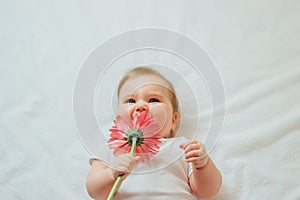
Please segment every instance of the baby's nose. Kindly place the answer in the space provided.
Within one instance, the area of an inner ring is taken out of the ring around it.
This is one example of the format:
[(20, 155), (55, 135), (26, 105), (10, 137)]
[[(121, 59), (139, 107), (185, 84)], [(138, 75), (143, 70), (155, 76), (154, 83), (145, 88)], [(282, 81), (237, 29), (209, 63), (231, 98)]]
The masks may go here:
[(135, 112), (137, 112), (148, 111), (149, 109), (148, 104), (145, 102), (141, 102), (137, 104), (135, 108)]

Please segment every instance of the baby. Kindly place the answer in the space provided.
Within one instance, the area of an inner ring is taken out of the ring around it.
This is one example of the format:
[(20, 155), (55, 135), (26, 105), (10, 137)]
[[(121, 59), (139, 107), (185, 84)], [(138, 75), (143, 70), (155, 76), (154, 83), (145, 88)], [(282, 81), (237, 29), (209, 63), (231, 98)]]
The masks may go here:
[(95, 199), (106, 199), (115, 181), (119, 175), (124, 174), (121, 185), (113, 199), (138, 199), (136, 200), (145, 199), (185, 199), (185, 200), (211, 197), (217, 193), (221, 187), (222, 179), (221, 174), (211, 159), (207, 154), (204, 146), (201, 142), (196, 140), (188, 141), (175, 136), (175, 131), (179, 115), (178, 110), (178, 100), (172, 84), (158, 72), (148, 67), (138, 67), (127, 72), (119, 83), (118, 94), (118, 115), (129, 123), (134, 115), (143, 111), (147, 111), (153, 119), (160, 127), (160, 134), (163, 138), (160, 150), (162, 153), (155, 155), (157, 162), (167, 157), (163, 152), (170, 152), (175, 147), (181, 149), (184, 155), (173, 163), (159, 170), (153, 172), (138, 174), (130, 174), (133, 169), (139, 165), (140, 157), (129, 154), (123, 154), (119, 155), (113, 167), (102, 161), (97, 159), (90, 159), (91, 167), (87, 177), (86, 184), (87, 190), (90, 196)]

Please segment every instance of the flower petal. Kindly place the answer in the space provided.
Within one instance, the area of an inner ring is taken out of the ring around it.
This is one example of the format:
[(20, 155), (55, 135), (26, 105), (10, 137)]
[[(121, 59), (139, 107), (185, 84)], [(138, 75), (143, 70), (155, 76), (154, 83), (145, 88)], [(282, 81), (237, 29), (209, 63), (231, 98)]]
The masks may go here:
[(119, 116), (118, 115), (114, 121), (115, 125), (115, 127), (116, 127), (121, 130), (125, 132), (125, 133), (130, 129), (130, 125), (122, 118)]

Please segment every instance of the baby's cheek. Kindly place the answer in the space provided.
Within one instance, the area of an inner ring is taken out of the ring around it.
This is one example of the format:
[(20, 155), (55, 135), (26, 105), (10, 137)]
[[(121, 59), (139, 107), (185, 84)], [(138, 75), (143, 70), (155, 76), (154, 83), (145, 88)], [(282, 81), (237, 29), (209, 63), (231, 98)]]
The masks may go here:
[(164, 107), (159, 105), (155, 105), (150, 107), (150, 114), (153, 119), (160, 127), (162, 130), (165, 126), (167, 121), (168, 114), (168, 110)]
[(122, 117), (127, 123), (131, 123), (131, 115), (130, 110), (128, 105), (120, 105), (118, 109), (118, 115)]

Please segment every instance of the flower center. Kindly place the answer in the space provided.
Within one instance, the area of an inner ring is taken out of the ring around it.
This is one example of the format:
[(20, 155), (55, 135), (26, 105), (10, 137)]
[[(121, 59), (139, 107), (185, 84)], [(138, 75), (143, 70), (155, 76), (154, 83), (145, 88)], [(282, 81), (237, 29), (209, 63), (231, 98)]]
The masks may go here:
[(129, 130), (126, 134), (126, 139), (128, 144), (131, 145), (132, 145), (133, 138), (136, 138), (136, 144), (137, 146), (141, 145), (144, 139), (143, 136), (142, 132), (138, 129), (133, 129)]

